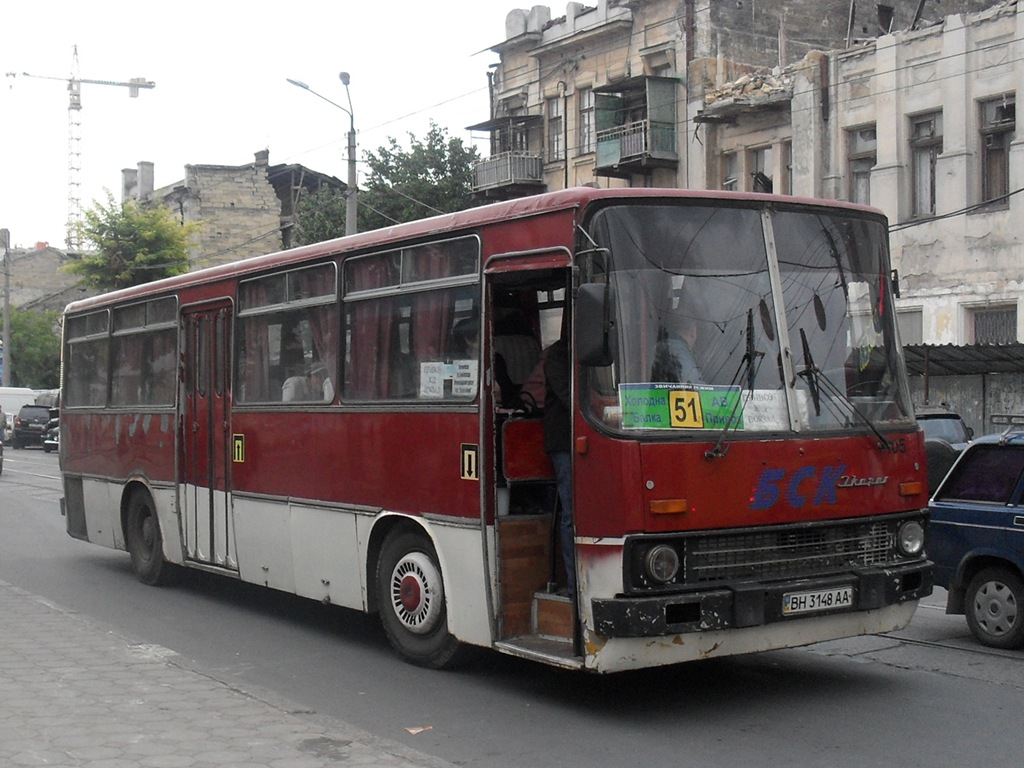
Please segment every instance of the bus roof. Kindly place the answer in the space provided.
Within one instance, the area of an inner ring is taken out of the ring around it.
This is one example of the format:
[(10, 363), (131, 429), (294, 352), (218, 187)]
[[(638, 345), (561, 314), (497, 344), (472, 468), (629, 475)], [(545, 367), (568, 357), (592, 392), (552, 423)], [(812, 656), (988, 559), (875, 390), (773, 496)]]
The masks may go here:
[(164, 293), (226, 277), (239, 277), (271, 268), (301, 263), (308, 259), (350, 252), (361, 252), (446, 233), (453, 234), (491, 224), (569, 209), (581, 208), (595, 201), (614, 199), (682, 199), (716, 201), (745, 201), (766, 204), (805, 205), (866, 213), (884, 216), (878, 209), (841, 201), (753, 193), (666, 188), (639, 188), (599, 189), (591, 187), (577, 187), (569, 189), (529, 196), (431, 217), (223, 264), (75, 301), (67, 305), (65, 313), (80, 312), (118, 302)]

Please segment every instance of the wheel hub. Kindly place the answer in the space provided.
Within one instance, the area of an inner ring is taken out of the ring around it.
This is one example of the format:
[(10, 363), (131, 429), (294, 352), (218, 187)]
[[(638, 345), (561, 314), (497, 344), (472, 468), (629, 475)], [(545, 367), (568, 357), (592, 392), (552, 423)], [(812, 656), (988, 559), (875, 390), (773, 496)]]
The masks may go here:
[(435, 629), (442, 617), (444, 600), (441, 577), (434, 564), (426, 554), (418, 552), (410, 552), (400, 559), (393, 570), (391, 578), (391, 606), (397, 618), (408, 631), (417, 634), (426, 634)]
[(1010, 631), (1016, 622), (1018, 608), (1012, 591), (1004, 584), (996, 582), (988, 582), (979, 590), (975, 608), (975, 614), (982, 627), (993, 636), (1001, 636)]

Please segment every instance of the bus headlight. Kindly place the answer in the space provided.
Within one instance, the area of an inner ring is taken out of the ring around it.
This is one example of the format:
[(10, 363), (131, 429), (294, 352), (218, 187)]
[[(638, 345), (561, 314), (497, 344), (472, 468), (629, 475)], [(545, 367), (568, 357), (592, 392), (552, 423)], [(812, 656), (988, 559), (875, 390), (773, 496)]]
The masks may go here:
[(897, 547), (902, 554), (908, 556), (916, 556), (922, 553), (924, 542), (924, 530), (922, 525), (917, 521), (907, 521), (900, 526), (897, 533)]
[(645, 570), (650, 579), (661, 584), (669, 583), (675, 578), (679, 570), (680, 563), (678, 554), (674, 548), (665, 544), (659, 544), (652, 547), (646, 554), (644, 560)]

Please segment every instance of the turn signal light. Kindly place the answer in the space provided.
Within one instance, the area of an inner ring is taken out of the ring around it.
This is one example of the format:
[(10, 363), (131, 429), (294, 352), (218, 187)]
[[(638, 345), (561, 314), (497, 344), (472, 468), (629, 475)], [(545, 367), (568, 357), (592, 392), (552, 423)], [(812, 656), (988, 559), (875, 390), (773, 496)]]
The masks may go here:
[(686, 499), (665, 499), (663, 500), (652, 500), (649, 504), (649, 509), (652, 514), (680, 514), (689, 511), (689, 506)]
[(923, 489), (923, 483), (920, 481), (907, 481), (899, 484), (899, 492), (901, 496), (912, 496), (920, 494)]

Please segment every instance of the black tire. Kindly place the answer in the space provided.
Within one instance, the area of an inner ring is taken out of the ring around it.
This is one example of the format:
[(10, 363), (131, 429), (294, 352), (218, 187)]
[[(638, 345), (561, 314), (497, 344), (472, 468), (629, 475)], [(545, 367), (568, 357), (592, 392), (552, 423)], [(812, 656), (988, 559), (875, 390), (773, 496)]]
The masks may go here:
[(52, 447), (48, 445), (44, 444), (43, 449), (45, 453), (49, 453), (52, 451)]
[(21, 442), (16, 436), (12, 441), (12, 447), (15, 449), (20, 449), (23, 447)]
[(393, 647), (406, 661), (426, 668), (437, 669), (454, 666), (462, 646), (448, 630), (444, 588), (435, 550), (424, 534), (401, 528), (388, 535), (380, 551), (376, 576), (377, 599), (384, 630)]
[(973, 577), (968, 584), (965, 596), (965, 610), (968, 626), (977, 640), (987, 646), (1003, 649), (1015, 649), (1024, 647), (1024, 583), (1018, 574), (1009, 568), (996, 566), (984, 569)]
[(153, 586), (167, 583), (170, 575), (171, 566), (164, 558), (162, 547), (162, 537), (154, 503), (146, 491), (134, 491), (130, 497), (127, 516), (126, 537), (128, 549), (136, 576), (142, 583)]

